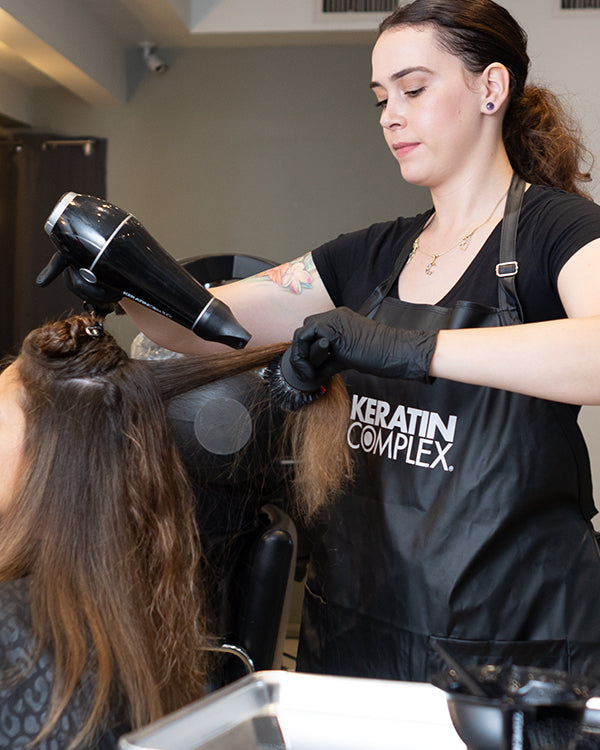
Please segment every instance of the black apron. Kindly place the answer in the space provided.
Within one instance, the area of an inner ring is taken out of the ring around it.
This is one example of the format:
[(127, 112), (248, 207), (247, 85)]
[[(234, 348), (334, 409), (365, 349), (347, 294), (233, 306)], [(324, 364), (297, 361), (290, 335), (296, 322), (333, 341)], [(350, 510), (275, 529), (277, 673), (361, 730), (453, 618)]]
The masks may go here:
[[(344, 375), (353, 402), (347, 437), (356, 461), (356, 480), (349, 491), (328, 510), (327, 517), (310, 532), (312, 548), (305, 595), (297, 670), (321, 673), (425, 681), (445, 666), (431, 647), (433, 637), (464, 664), (511, 663), (561, 669), (581, 674), (600, 673), (600, 559), (590, 519), (594, 512), (588, 455), (573, 407), (495, 389), (462, 384), (439, 378), (428, 384), (381, 378), (350, 371)], [(406, 303), (387, 296), (409, 254), (412, 239), (401, 252), (392, 274), (371, 294), (361, 312), (386, 324), (407, 329), (447, 329), (521, 324), (522, 316), (513, 278), (518, 270), (515, 239), (524, 183), (514, 178), (502, 225), (497, 309), (460, 301), (453, 307)]]

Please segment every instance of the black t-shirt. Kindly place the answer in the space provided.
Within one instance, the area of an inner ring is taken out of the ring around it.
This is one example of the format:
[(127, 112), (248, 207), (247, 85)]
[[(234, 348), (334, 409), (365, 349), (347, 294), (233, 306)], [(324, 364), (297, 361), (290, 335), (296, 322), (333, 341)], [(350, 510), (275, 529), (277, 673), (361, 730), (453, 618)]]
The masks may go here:
[[(600, 237), (600, 207), (591, 201), (555, 188), (531, 186), (524, 195), (517, 236), (517, 259), (520, 267), (516, 279), (517, 292), (523, 309), (525, 323), (566, 317), (558, 294), (557, 278), (565, 262), (586, 244)], [(376, 286), (390, 274), (398, 254), (406, 244), (412, 242), (429, 212), (412, 218), (400, 218), (390, 222), (375, 224), (365, 229), (338, 237), (312, 252), (317, 269), (334, 304), (358, 310)], [(450, 307), (459, 300), (467, 300), (492, 307), (498, 304), (498, 280), (495, 270), (498, 259), (501, 231), (501, 222), (494, 230), (465, 273), (439, 304)], [(391, 293), (397, 297), (397, 286), (393, 285)]]

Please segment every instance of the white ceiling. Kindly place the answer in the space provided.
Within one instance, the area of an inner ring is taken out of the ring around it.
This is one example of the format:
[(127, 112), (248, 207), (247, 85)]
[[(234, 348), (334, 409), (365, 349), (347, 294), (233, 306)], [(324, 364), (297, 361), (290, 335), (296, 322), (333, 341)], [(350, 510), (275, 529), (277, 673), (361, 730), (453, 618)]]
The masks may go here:
[(320, 0), (0, 0), (0, 121), (12, 118), (27, 125), (36, 88), (60, 85), (92, 104), (126, 101), (131, 93), (128, 67), (134, 64), (142, 65), (139, 43), (146, 40), (156, 43), (159, 49), (198, 46), (276, 44), (352, 43), (371, 41), (382, 14), (370, 13), (321, 14)]

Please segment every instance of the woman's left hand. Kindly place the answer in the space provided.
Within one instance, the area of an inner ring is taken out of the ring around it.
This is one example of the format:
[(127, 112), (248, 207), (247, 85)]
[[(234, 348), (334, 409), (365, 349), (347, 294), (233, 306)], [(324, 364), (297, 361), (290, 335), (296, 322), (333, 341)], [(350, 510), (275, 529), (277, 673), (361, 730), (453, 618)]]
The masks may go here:
[[(291, 350), (290, 363), (301, 379), (323, 381), (337, 372), (349, 369), (384, 377), (427, 381), (429, 376), (429, 366), (436, 346), (437, 332), (431, 331), (397, 329), (365, 317), (344, 306), (336, 309), (308, 317), (301, 328), (295, 332)], [(310, 360), (311, 345), (320, 339), (326, 339), (329, 343), (329, 358), (319, 366), (313, 365)]]

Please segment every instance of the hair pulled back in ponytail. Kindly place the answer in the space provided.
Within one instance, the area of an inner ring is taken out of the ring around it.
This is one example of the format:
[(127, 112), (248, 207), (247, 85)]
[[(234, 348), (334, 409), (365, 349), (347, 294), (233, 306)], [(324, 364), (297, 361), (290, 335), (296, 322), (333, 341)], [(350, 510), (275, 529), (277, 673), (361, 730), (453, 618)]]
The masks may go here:
[[(530, 183), (555, 187), (590, 198), (589, 194), (580, 185), (591, 180), (590, 170), (593, 160), (592, 155), (582, 142), (579, 125), (564, 108), (559, 98), (547, 88), (527, 85), (519, 96), (510, 99), (503, 123), (503, 137), (508, 156), (515, 171)], [(587, 163), (585, 170), (582, 165)]]
[(591, 155), (581, 141), (580, 129), (563, 107), (556, 95), (544, 88), (526, 84), (530, 63), (527, 51), (527, 34), (505, 8), (492, 0), (416, 0), (399, 7), (382, 22), (379, 28), (380, 34), (400, 26), (431, 26), (435, 28), (440, 47), (459, 58), (467, 71), (479, 75), (492, 63), (502, 63), (510, 74), (509, 103), (503, 120), (503, 135), (506, 151), (514, 170), (528, 182), (556, 187), (588, 197), (579, 184), (590, 180)]

